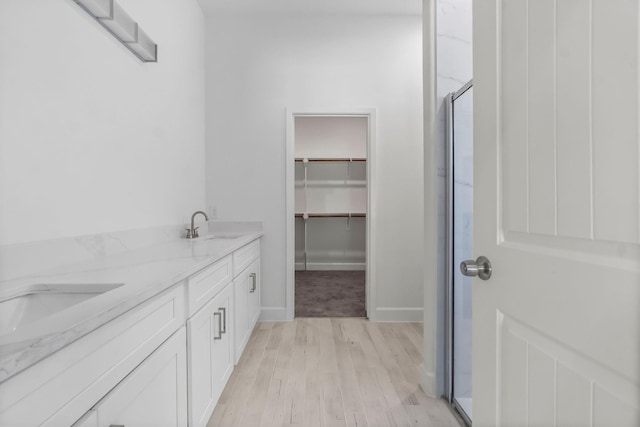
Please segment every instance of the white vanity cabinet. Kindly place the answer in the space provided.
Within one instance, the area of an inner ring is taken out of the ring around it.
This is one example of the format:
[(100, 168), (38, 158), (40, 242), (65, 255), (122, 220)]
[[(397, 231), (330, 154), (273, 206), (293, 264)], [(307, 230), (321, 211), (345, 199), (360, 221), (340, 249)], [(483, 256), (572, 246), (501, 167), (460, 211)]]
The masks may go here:
[[(261, 291), (260, 282), (260, 271), (259, 240), (238, 251), (239, 262), (236, 263), (236, 253), (234, 253), (234, 272), (238, 272), (234, 280), (235, 310), (235, 363), (237, 364), (246, 345), (250, 337), (254, 327), (260, 314), (260, 295)], [(243, 269), (240, 272), (236, 265), (240, 265)]]
[(233, 288), (230, 283), (200, 310), (187, 321), (189, 356), (188, 354), (189, 392), (189, 427), (205, 427), (221, 393), (234, 368), (233, 351), (233, 292)]
[[(205, 427), (243, 349), (260, 312), (259, 270), (259, 240), (255, 240), (191, 277), (187, 287), (190, 317), (187, 322), (188, 362), (189, 418), (189, 427)], [(241, 346), (238, 342), (239, 338), (245, 341)]]
[[(184, 426), (187, 420), (185, 406), (184, 397), (186, 393), (186, 363), (185, 359), (186, 341), (184, 330), (185, 314), (184, 285), (179, 284), (106, 324), (0, 384), (0, 426), (40, 426), (55, 427), (72, 425), (82, 418), (83, 427), (90, 426), (95, 417), (83, 418), (84, 414), (113, 393), (121, 396), (131, 390), (132, 384), (141, 379), (141, 396), (147, 396), (152, 400), (160, 396), (177, 396), (172, 405), (177, 415), (174, 426)], [(133, 403), (115, 399), (109, 403), (109, 413), (131, 416), (140, 408), (140, 416), (147, 408), (142, 401)], [(160, 352), (170, 366), (168, 371), (155, 371), (151, 368), (145, 368), (140, 376), (138, 371), (159, 359), (156, 352)], [(145, 379), (155, 375), (161, 379), (146, 389)], [(124, 406), (116, 408), (116, 402), (121, 402)], [(121, 387), (122, 393), (115, 392)], [(169, 373), (174, 376), (169, 381)]]
[(260, 310), (260, 239), (250, 242), (180, 282), (115, 318), (0, 384), (0, 427), (44, 426), (101, 427), (117, 426), (134, 427), (205, 427), (259, 316)]
[(187, 427), (187, 390), (185, 331), (183, 326), (102, 399), (93, 409), (74, 425), (74, 427), (108, 427), (116, 425), (120, 426), (153, 427)]

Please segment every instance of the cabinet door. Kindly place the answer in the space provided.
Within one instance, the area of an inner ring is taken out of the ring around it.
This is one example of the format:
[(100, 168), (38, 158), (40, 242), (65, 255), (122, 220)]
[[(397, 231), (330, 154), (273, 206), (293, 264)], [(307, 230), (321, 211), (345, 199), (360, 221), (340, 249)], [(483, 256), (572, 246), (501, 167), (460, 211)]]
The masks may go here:
[(249, 273), (248, 288), (248, 316), (249, 334), (250, 336), (256, 323), (260, 315), (260, 302), (261, 304), (260, 296), (261, 292), (260, 281), (260, 258), (257, 258), (248, 268)]
[(206, 426), (218, 399), (233, 369), (231, 335), (233, 328), (230, 309), (233, 298), (233, 286), (228, 286), (210, 301), (187, 322), (188, 336), (189, 409), (190, 427)]
[(83, 417), (71, 426), (72, 427), (98, 427), (98, 419), (97, 412), (94, 410), (90, 410), (92, 411), (87, 412)]
[(145, 427), (187, 427), (186, 374), (186, 339), (185, 328), (182, 327), (146, 359), (106, 396), (94, 408), (97, 414), (99, 427), (108, 427), (114, 425)]
[(234, 281), (235, 297), (235, 317), (236, 321), (235, 348), (235, 363), (237, 364), (246, 345), (250, 337), (256, 322), (260, 314), (260, 258), (258, 258), (250, 263), (247, 268), (238, 275)]
[(249, 295), (248, 291), (249, 273), (247, 269), (235, 278), (234, 283), (235, 306), (234, 309), (235, 328), (234, 345), (234, 361), (237, 365), (243, 350), (247, 343), (250, 336), (248, 307), (249, 305)]
[(234, 298), (232, 285), (223, 290), (215, 299), (218, 310), (221, 314), (217, 320), (221, 326), (221, 330), (218, 336), (219, 339), (213, 341), (214, 384), (216, 387), (215, 401), (216, 403), (223, 390), (234, 368), (233, 333), (234, 329), (233, 318), (233, 304)]

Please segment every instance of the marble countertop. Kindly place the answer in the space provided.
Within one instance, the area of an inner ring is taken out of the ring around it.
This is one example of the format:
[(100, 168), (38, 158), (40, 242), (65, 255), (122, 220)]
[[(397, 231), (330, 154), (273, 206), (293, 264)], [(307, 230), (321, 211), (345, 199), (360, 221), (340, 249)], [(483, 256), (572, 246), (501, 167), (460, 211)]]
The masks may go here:
[(76, 263), (54, 273), (36, 274), (17, 279), (0, 282), (0, 297), (8, 295), (22, 287), (33, 285), (79, 284), (93, 285), (123, 284), (116, 288), (93, 297), (40, 320), (25, 323), (13, 330), (3, 330), (0, 324), (0, 382), (5, 380), (147, 300), (173, 286), (202, 269), (261, 236), (262, 231), (233, 233), (235, 238), (214, 238), (218, 235), (214, 233), (192, 240), (178, 239), (160, 244)]

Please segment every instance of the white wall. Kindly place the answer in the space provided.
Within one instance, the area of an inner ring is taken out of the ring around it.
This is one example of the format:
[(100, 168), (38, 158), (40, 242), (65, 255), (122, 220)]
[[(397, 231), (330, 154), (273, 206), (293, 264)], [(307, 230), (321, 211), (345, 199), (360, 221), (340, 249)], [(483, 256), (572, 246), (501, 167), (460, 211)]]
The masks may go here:
[(446, 239), (446, 112), (444, 97), (460, 88), (472, 78), (472, 0), (423, 0), (425, 27), (424, 35), (425, 105), (425, 292), (425, 327), (423, 375), (423, 387), (428, 394), (438, 396), (444, 393), (445, 357), (445, 323)]
[(138, 60), (71, 0), (0, 0), (0, 178), (0, 245), (61, 237), (185, 222), (193, 211), (204, 206), (205, 163), (204, 158), (204, 16), (195, 0), (119, 0), (121, 4), (159, 46), (159, 63), (145, 64)]
[(378, 198), (374, 231), (378, 241), (377, 264), (373, 266), (377, 281), (376, 313), (368, 313), (375, 318), (401, 318), (422, 319), (422, 300), (423, 222), (421, 21), (419, 16), (332, 16), (232, 15), (210, 16), (207, 26), (207, 204), (216, 207), (220, 219), (255, 220), (264, 221), (263, 260), (263, 318), (285, 319), (285, 108), (326, 110), (356, 108), (377, 108)]
[(295, 158), (311, 158), (315, 157), (336, 158), (367, 158), (367, 150), (368, 119), (364, 117), (315, 117), (295, 117)]

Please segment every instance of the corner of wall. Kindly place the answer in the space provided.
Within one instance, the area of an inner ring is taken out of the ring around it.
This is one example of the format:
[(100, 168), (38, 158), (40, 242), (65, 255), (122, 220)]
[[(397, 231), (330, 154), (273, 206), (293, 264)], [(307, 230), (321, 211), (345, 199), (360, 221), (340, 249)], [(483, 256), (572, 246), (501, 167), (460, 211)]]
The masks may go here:
[(421, 372), (421, 381), (420, 385), (422, 389), (429, 397), (436, 398), (441, 397), (437, 391), (436, 383), (436, 377), (434, 373), (426, 370), (423, 365)]
[(442, 375), (443, 359), (439, 357), (441, 344), (438, 328), (442, 326), (439, 320), (439, 306), (437, 250), (437, 180), (436, 157), (436, 116), (437, 112), (436, 99), (437, 94), (436, 81), (436, 0), (423, 0), (423, 46), (424, 146), (424, 252), (424, 335), (422, 381), (422, 387), (427, 394), (434, 397), (440, 396), (444, 391), (440, 385), (444, 383)]

